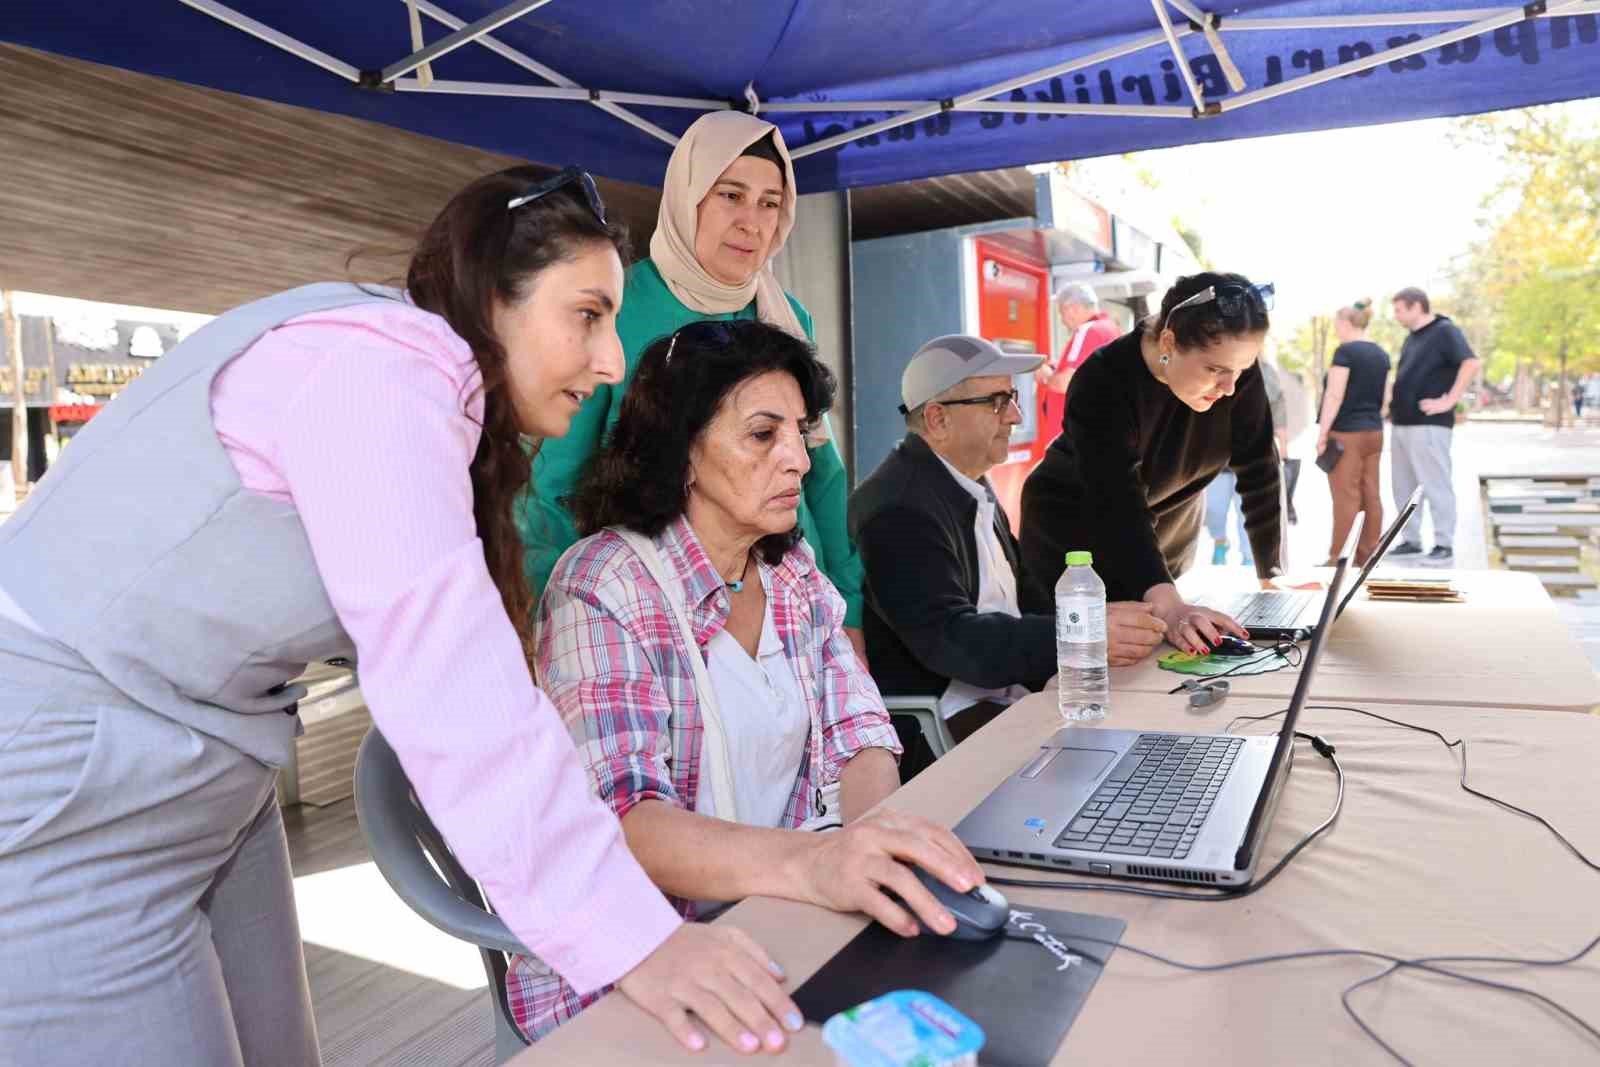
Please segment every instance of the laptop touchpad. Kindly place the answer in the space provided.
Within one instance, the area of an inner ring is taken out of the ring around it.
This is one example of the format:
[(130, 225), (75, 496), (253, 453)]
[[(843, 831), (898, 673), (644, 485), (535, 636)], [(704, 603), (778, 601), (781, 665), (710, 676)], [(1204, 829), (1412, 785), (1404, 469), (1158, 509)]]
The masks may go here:
[(1036, 769), (1032, 776), (1046, 782), (1078, 785), (1086, 788), (1094, 783), (1102, 772), (1116, 757), (1116, 751), (1078, 748), (1059, 748), (1048, 762)]

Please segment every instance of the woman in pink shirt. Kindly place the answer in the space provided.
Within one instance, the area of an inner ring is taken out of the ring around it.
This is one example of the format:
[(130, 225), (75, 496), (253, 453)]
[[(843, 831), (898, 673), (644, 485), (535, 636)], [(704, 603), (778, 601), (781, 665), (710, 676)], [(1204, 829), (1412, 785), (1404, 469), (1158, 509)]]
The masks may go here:
[[(694, 1050), (706, 1047), (705, 1027), (732, 1044), (779, 1050), (803, 1023), (771, 958), (739, 930), (684, 923), (630, 854), (615, 817), (593, 794), (565, 727), (530, 675), (533, 615), (512, 508), (528, 481), (527, 449), (560, 434), (598, 384), (619, 382), (624, 362), (614, 323), (622, 296), (624, 243), (587, 174), (571, 169), (553, 179), (527, 166), (484, 177), (458, 193), (424, 234), (408, 269), (406, 292), (311, 286), (228, 312), (167, 355), (91, 424), (2, 533), (9, 554), (0, 572), (0, 840), (0, 1062), (265, 1065), (314, 1065), (318, 1055), (273, 777), (293, 734), (294, 678), (309, 660), (355, 653), (372, 717), (398, 754), (425, 808), (515, 935), (583, 993), (613, 984)], [(134, 596), (88, 591), (102, 622), (78, 628), (45, 590), (72, 577), (74, 534), (90, 530), (113, 551), (209, 566), (121, 569)], [(193, 530), (160, 517), (187, 502)], [(184, 660), (224, 666), (195, 682)], [(117, 444), (141, 444), (137, 464), (120, 458)], [(199, 633), (186, 651), (161, 635)]]

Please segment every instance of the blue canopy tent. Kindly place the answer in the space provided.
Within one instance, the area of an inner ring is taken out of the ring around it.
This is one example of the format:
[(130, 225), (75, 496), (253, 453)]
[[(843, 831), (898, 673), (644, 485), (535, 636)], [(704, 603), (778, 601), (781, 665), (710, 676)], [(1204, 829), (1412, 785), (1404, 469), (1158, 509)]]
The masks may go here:
[(1197, 142), (1492, 110), (1600, 94), (1600, 1), (1544, 0), (1518, 7), (1484, 1), (1451, 8), (1421, 0), (1245, 0), (1226, 11), (1207, 12), (1194, 0), (1041, 3), (1034, 0), (797, 0), (787, 4), (721, 0), (627, 3), (602, 0), (344, 0), (154, 0), (108, 5), (99, 0), (13, 0), (0, 15), (0, 39), (181, 81), (356, 117), (547, 163), (577, 162), (613, 178), (656, 184), (676, 134), (709, 108), (748, 107), (779, 123), (796, 155), (802, 191), (815, 192), (959, 172)]

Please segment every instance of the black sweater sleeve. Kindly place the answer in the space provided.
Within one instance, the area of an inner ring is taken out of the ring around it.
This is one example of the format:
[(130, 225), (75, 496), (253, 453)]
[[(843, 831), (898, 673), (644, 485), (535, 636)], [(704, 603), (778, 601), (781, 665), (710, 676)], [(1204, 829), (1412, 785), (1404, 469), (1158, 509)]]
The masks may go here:
[(1236, 475), (1247, 536), (1250, 540), (1258, 577), (1267, 578), (1282, 574), (1284, 569), (1281, 463), (1277, 450), (1270, 410), (1260, 370), (1253, 367), (1241, 376), (1231, 413), (1231, 467)]
[(1079, 475), (1086, 491), (1087, 521), (1097, 526), (1095, 566), (1110, 587), (1137, 591), (1139, 597), (1152, 586), (1173, 582), (1157, 538), (1155, 517), (1148, 503), (1149, 489), (1141, 473), (1138, 433), (1139, 418), (1132, 386), (1118, 379), (1110, 358), (1090, 358), (1079, 371), (1070, 390), (1066, 418), (1075, 449)]
[(1048, 615), (1024, 615), (1019, 618), (1000, 612), (979, 612), (958, 579), (960, 565), (947, 531), (920, 510), (895, 506), (879, 513), (857, 531), (856, 544), (868, 575), (874, 607), (917, 659), (931, 672), (983, 688), (1001, 688), (1016, 684), (1036, 684), (1055, 672), (1054, 620)]

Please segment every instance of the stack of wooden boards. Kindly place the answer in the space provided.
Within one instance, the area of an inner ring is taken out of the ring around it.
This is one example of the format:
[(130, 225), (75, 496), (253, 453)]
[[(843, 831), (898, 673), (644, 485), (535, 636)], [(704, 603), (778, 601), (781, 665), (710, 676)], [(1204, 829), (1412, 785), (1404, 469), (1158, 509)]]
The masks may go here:
[(1389, 601), (1438, 602), (1458, 603), (1463, 601), (1463, 595), (1448, 578), (1433, 579), (1413, 578), (1388, 578), (1370, 577), (1365, 585), (1369, 599)]
[(1553, 596), (1574, 596), (1597, 587), (1595, 579), (1582, 570), (1582, 549), (1600, 530), (1600, 476), (1573, 474), (1532, 477), (1507, 477), (1485, 476), (1481, 479), (1485, 508), (1491, 525), (1494, 543), (1500, 548), (1505, 568), (1534, 573)]

